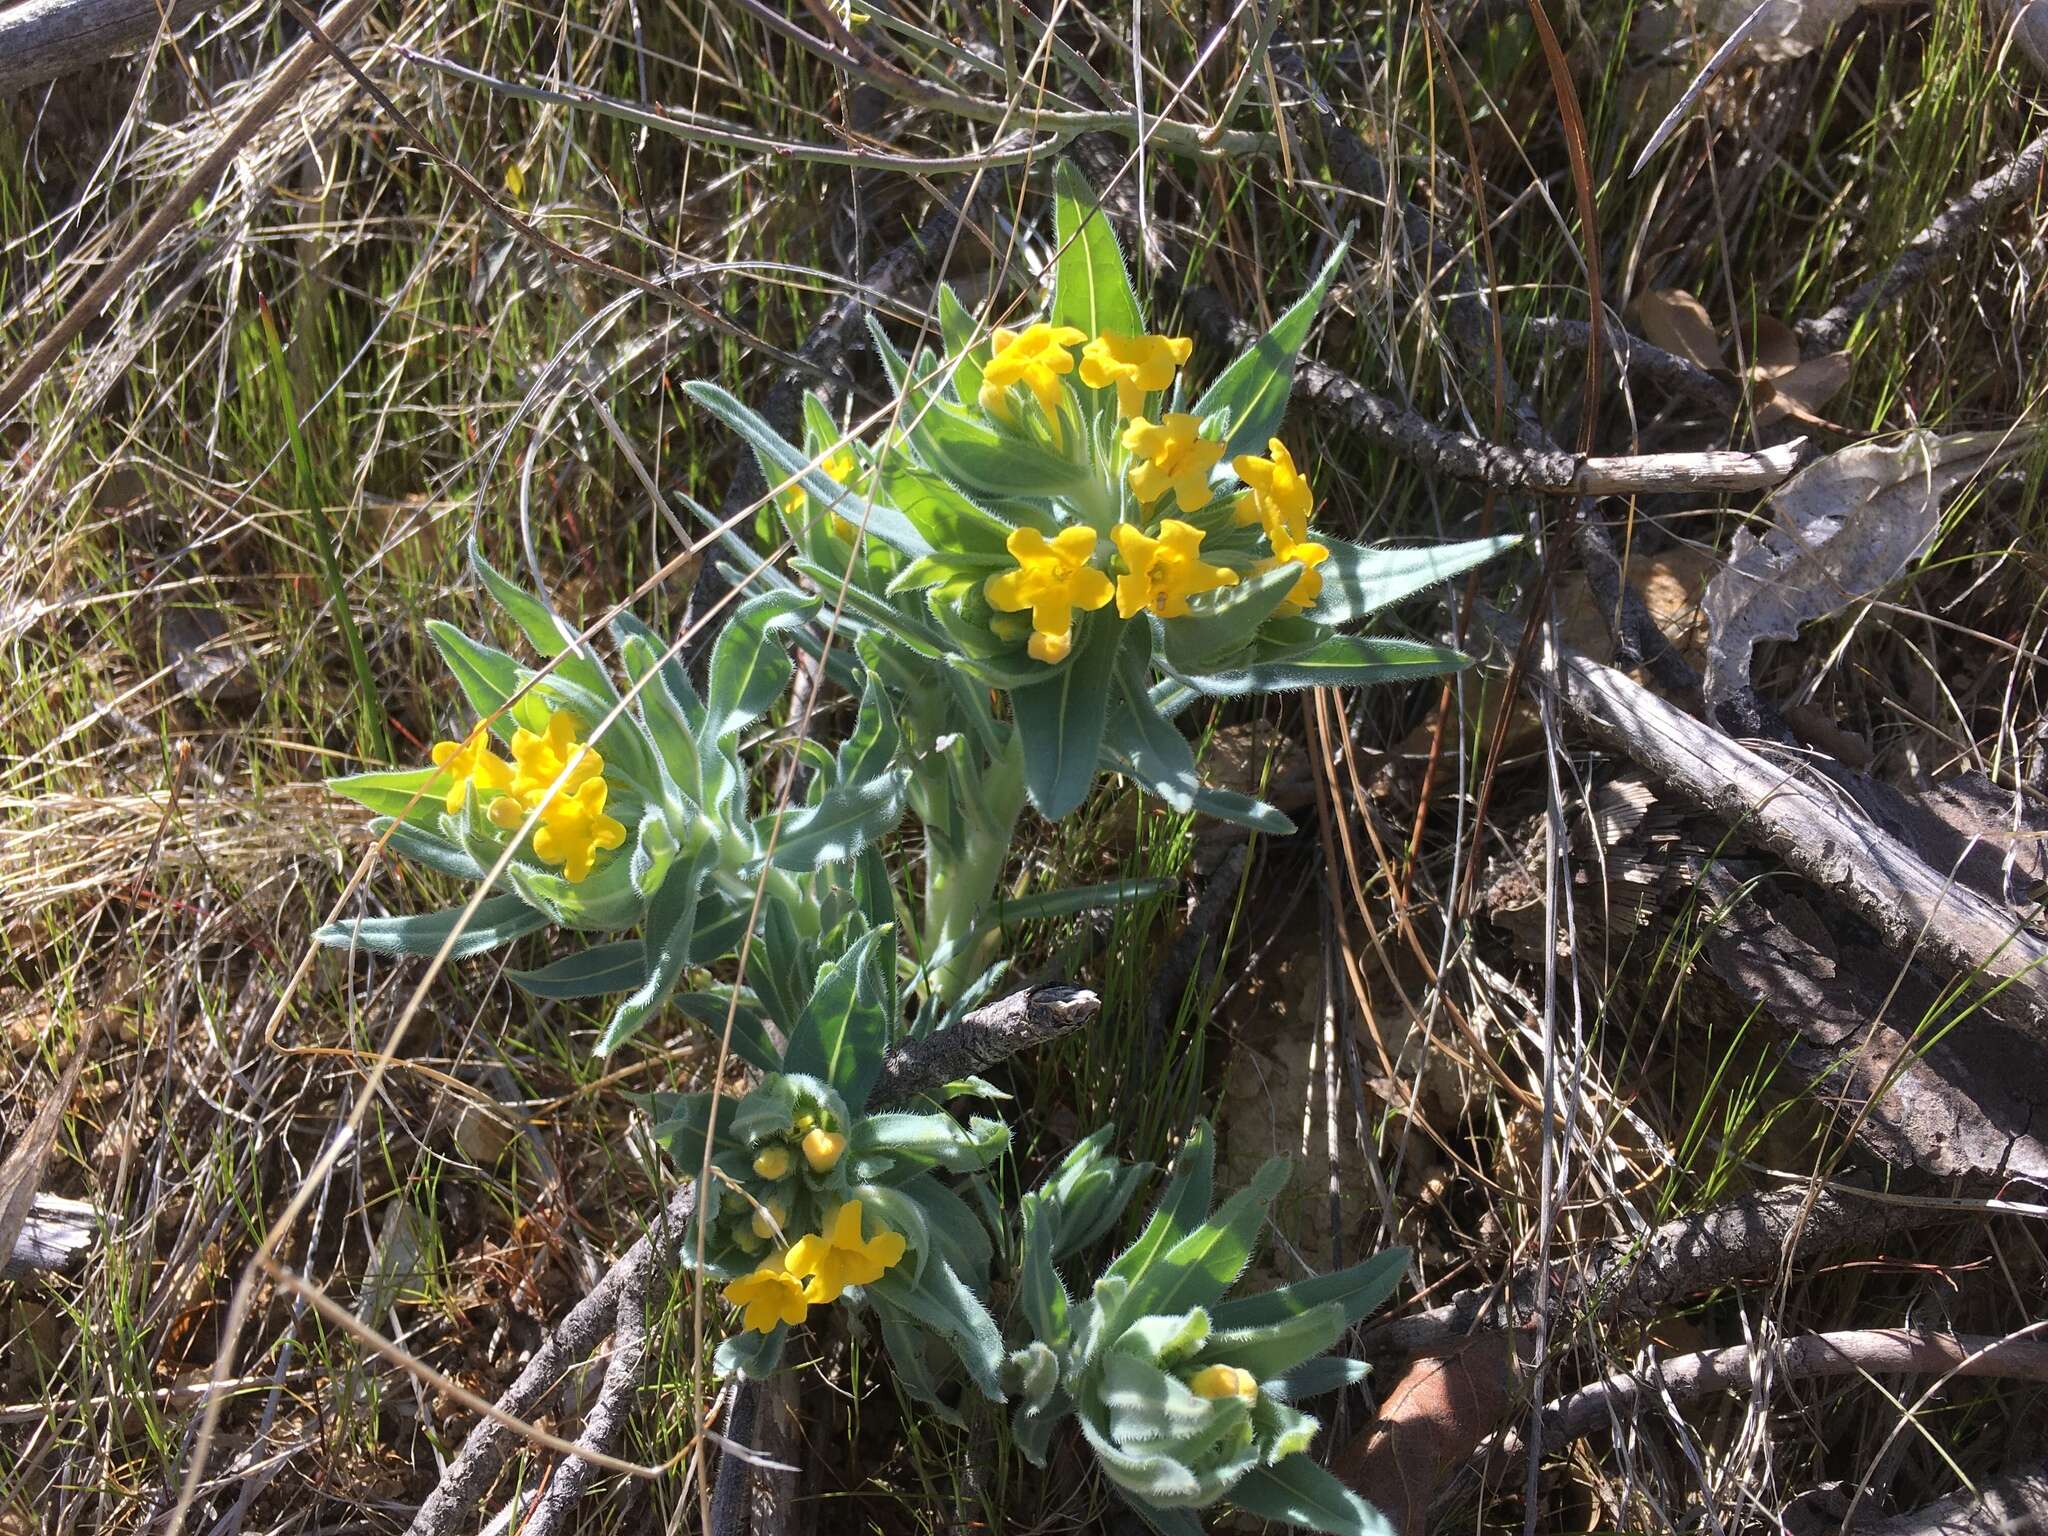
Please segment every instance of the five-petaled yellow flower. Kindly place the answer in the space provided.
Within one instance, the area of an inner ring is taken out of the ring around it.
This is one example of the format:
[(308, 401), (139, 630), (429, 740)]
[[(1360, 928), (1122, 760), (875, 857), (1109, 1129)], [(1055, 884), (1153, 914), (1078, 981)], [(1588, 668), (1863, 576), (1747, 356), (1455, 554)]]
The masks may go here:
[(1169, 413), (1156, 425), (1140, 415), (1133, 417), (1121, 436), (1122, 446), (1140, 461), (1129, 474), (1131, 487), (1141, 504), (1150, 505), (1171, 488), (1182, 511), (1196, 512), (1211, 499), (1208, 475), (1223, 454), (1222, 444), (1200, 438), (1197, 419), (1188, 413)]
[(1234, 520), (1242, 524), (1263, 525), (1276, 554), (1306, 539), (1314, 500), (1307, 479), (1299, 472), (1288, 450), (1278, 438), (1269, 439), (1270, 459), (1244, 454), (1233, 459), (1233, 469), (1249, 488), (1233, 509)]
[(1147, 609), (1165, 618), (1185, 617), (1189, 612), (1187, 597), (1237, 583), (1238, 577), (1234, 571), (1204, 562), (1198, 554), (1205, 532), (1178, 519), (1165, 519), (1156, 538), (1129, 524), (1119, 524), (1111, 534), (1128, 572), (1115, 581), (1118, 614), (1126, 620)]
[(594, 851), (611, 851), (623, 846), (627, 830), (622, 823), (605, 813), (608, 785), (601, 777), (587, 781), (572, 793), (558, 793), (541, 807), (541, 821), (533, 836), (533, 852), (545, 862), (562, 864), (564, 877), (571, 885), (582, 882), (594, 866)]
[(1208, 1399), (1219, 1399), (1233, 1397), (1255, 1400), (1258, 1396), (1258, 1382), (1250, 1372), (1224, 1364), (1214, 1364), (1200, 1370), (1186, 1383), (1195, 1395)]
[(902, 1259), (907, 1247), (903, 1235), (884, 1229), (871, 1238), (862, 1238), (862, 1203), (855, 1199), (840, 1205), (827, 1225), (827, 1231), (800, 1238), (789, 1250), (785, 1260), (790, 1273), (808, 1278), (807, 1298), (813, 1305), (836, 1301), (848, 1286), (871, 1284)]
[(724, 1300), (733, 1305), (743, 1307), (743, 1327), (764, 1334), (771, 1333), (778, 1324), (796, 1325), (802, 1323), (810, 1303), (801, 1280), (777, 1264), (763, 1264), (751, 1274), (731, 1282), (723, 1290)]
[(516, 765), (509, 789), (531, 810), (537, 800), (554, 786), (580, 747), (583, 753), (559, 788), (562, 794), (572, 793), (603, 774), (603, 760), (595, 749), (587, 747), (579, 740), (580, 722), (567, 710), (550, 710), (542, 733), (532, 732), (522, 727), (516, 730), (510, 747)]
[(1033, 631), (1027, 645), (1028, 655), (1047, 664), (1063, 659), (1072, 648), (1073, 609), (1093, 611), (1106, 605), (1115, 593), (1109, 577), (1089, 564), (1099, 540), (1094, 531), (1081, 526), (1062, 529), (1050, 542), (1035, 528), (1016, 529), (1005, 542), (1019, 569), (990, 577), (983, 587), (990, 605), (1003, 612), (1031, 611)]
[(983, 409), (1005, 421), (1013, 420), (1006, 393), (1011, 386), (1021, 383), (1031, 391), (1045, 415), (1055, 446), (1061, 442), (1059, 410), (1063, 387), (1061, 379), (1075, 368), (1070, 349), (1086, 340), (1085, 333), (1074, 327), (1037, 322), (1018, 333), (1000, 328), (993, 331), (993, 353), (984, 368), (979, 400)]
[(1276, 612), (1284, 615), (1297, 614), (1305, 610), (1317, 600), (1322, 588), (1322, 576), (1316, 568), (1326, 560), (1329, 552), (1326, 546), (1309, 540), (1290, 542), (1276, 537), (1273, 541), (1274, 557), (1260, 562), (1256, 569), (1260, 575), (1284, 563), (1293, 562), (1302, 568), (1295, 584), (1276, 607)]
[(1169, 388), (1177, 368), (1187, 362), (1192, 350), (1191, 338), (1148, 335), (1129, 337), (1106, 332), (1085, 345), (1080, 366), (1081, 381), (1092, 388), (1117, 387), (1119, 415), (1135, 418), (1142, 410), (1146, 394)]
[(461, 744), (445, 740), (432, 747), (432, 762), (451, 778), (444, 802), (445, 809), (449, 815), (458, 814), (471, 784), (481, 791), (503, 791), (512, 787), (513, 766), (498, 758), (490, 749), (486, 728), (480, 723)]

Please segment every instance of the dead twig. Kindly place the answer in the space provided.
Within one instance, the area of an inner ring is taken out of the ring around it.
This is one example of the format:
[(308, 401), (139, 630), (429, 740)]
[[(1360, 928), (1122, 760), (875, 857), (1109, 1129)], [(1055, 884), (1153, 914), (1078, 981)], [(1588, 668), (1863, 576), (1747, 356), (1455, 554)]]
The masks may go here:
[(1872, 311), (1895, 301), (1913, 286), (1930, 276), (1956, 243), (2037, 185), (2048, 162), (2048, 133), (2029, 142), (2007, 165), (1980, 180), (1920, 232), (1883, 273), (1859, 286), (1818, 318), (1801, 321), (1794, 327), (1809, 355), (1842, 349), (1857, 321)]
[(1976, 1490), (1967, 1490), (1916, 1510), (1854, 1526), (1858, 1536), (2011, 1536), (2015, 1533), (2048, 1529), (2048, 1465), (1988, 1482)]
[(204, 9), (197, 0), (28, 0), (0, 9), (0, 95), (8, 95), (78, 71), (98, 66), (147, 44), (167, 27), (174, 28)]

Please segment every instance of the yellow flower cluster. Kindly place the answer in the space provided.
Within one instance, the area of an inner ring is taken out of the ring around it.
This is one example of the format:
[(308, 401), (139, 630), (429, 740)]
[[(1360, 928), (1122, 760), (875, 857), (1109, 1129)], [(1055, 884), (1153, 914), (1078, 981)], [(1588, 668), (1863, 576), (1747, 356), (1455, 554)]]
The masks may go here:
[[(989, 578), (983, 588), (990, 605), (1002, 614), (1030, 613), (1029, 656), (1053, 664), (1072, 652), (1074, 611), (1093, 612), (1115, 601), (1120, 619), (1147, 612), (1170, 619), (1189, 615), (1189, 597), (1237, 584), (1238, 572), (1200, 557), (1204, 530), (1178, 517), (1163, 517), (1155, 534), (1123, 522), (1110, 531), (1120, 571), (1113, 578), (1094, 564), (1101, 543), (1095, 531), (1084, 527), (1065, 528), (1049, 539), (1037, 529), (1018, 529), (1005, 543), (1017, 567)], [(1199, 420), (1185, 412), (1168, 412), (1155, 422), (1144, 414), (1149, 395), (1167, 389), (1192, 352), (1190, 339), (1155, 335), (1129, 337), (1107, 333), (1085, 342), (1079, 366), (1080, 382), (1093, 389), (1116, 388), (1119, 414), (1127, 420), (1118, 440), (1133, 462), (1128, 474), (1132, 494), (1148, 512), (1170, 494), (1180, 513), (1197, 513), (1211, 502), (1210, 475), (1224, 454), (1224, 445), (1201, 437)], [(1319, 597), (1327, 547), (1308, 539), (1314, 497), (1285, 447), (1273, 438), (1269, 458), (1240, 454), (1231, 466), (1247, 487), (1233, 506), (1234, 521), (1263, 528), (1272, 554), (1255, 566), (1258, 575), (1292, 561), (1301, 573), (1277, 612), (1301, 613)], [(1075, 367), (1070, 351), (1085, 340), (1077, 328), (1037, 323), (1020, 332), (998, 330), (980, 393), (982, 407), (1005, 421), (1015, 421), (1008, 390), (1021, 383), (1038, 400), (1057, 443), (1064, 379)]]
[[(862, 1202), (853, 1199), (838, 1206), (822, 1232), (804, 1236), (748, 1275), (729, 1283), (722, 1292), (728, 1303), (743, 1308), (743, 1327), (767, 1335), (779, 1324), (796, 1325), (803, 1321), (809, 1307), (837, 1301), (847, 1287), (871, 1284), (902, 1259), (907, 1245), (902, 1235), (882, 1227), (871, 1237), (863, 1237)], [(772, 1224), (779, 1231), (779, 1213)]]
[(486, 728), (479, 723), (461, 743), (443, 741), (432, 747), (432, 760), (449, 782), (442, 802), (448, 814), (457, 814), (471, 789), (492, 797), (482, 805), (487, 818), (502, 830), (515, 830), (537, 809), (540, 819), (533, 836), (533, 852), (544, 862), (561, 865), (564, 878), (575, 885), (593, 870), (596, 852), (614, 850), (624, 845), (626, 828), (604, 812), (609, 792), (600, 755), (580, 739), (580, 724), (568, 711), (550, 710), (542, 732), (516, 729), (511, 743), (512, 763), (492, 753)]

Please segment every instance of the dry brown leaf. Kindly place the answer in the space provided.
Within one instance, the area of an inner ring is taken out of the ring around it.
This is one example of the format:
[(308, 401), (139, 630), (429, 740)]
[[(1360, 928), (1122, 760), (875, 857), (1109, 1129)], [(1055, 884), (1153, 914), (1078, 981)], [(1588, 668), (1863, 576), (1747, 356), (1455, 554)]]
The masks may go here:
[(1646, 339), (1664, 350), (1684, 358), (1709, 372), (1725, 369), (1725, 358), (1713, 320), (1703, 304), (1692, 294), (1682, 289), (1658, 289), (1645, 292), (1637, 303), (1638, 322)]

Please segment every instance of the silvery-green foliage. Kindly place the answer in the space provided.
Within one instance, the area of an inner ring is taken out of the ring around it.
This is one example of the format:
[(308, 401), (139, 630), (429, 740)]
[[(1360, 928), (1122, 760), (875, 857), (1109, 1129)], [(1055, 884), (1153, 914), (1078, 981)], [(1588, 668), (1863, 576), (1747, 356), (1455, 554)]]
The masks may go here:
[(1256, 1251), (1260, 1230), (1288, 1172), (1284, 1159), (1270, 1162), (1241, 1190), (1212, 1209), (1213, 1146), (1207, 1127), (1198, 1127), (1176, 1161), (1160, 1200), (1137, 1239), (1079, 1292), (1069, 1292), (1056, 1262), (1115, 1221), (1132, 1194), (1102, 1135), (1089, 1138), (1055, 1170), (1021, 1210), (1017, 1307), (1022, 1338), (1005, 1359), (1003, 1382), (1016, 1399), (1015, 1438), (1029, 1457), (1043, 1464), (1054, 1432), (1071, 1418), (1107, 1477), (1158, 1529), (1198, 1530), (1185, 1512), (1226, 1501), (1250, 1513), (1344, 1536), (1377, 1536), (1389, 1528), (1383, 1518), (1321, 1469), (1307, 1454), (1320, 1426), (1303, 1401), (1364, 1376), (1363, 1365), (1329, 1355), (1347, 1329), (1386, 1298), (1406, 1270), (1407, 1252), (1395, 1249), (1345, 1271), (1246, 1296), (1230, 1295)]
[[(786, 641), (815, 616), (819, 600), (790, 590), (770, 592), (738, 606), (713, 644), (702, 693), (665, 642), (623, 612), (610, 625), (616, 665), (608, 665), (544, 601), (507, 580), (472, 548), (472, 565), (491, 597), (548, 666), (538, 670), (444, 622), (431, 625), (432, 636), (475, 717), (502, 743), (521, 727), (539, 732), (551, 711), (570, 711), (602, 758), (610, 814), (627, 828), (627, 843), (574, 885), (534, 855), (530, 839), (483, 816), (474, 793), (451, 815), (441, 802), (447, 778), (435, 767), (355, 775), (330, 781), (332, 788), (379, 813), (371, 828), (398, 854), (457, 879), (481, 883), (502, 862), (498, 885), (464, 924), (451, 956), (474, 955), (550, 925), (595, 932), (640, 929), (639, 937), (603, 942), (511, 978), (537, 995), (564, 1000), (623, 993), (599, 1044), (601, 1054), (616, 1048), (671, 999), (687, 972), (735, 951), (760, 892), (761, 921), (813, 938), (847, 903), (869, 903), (877, 925), (891, 921), (886, 871), (871, 858), (873, 842), (901, 820), (908, 781), (893, 704), (878, 684), (863, 689), (853, 729), (835, 754), (809, 747), (809, 785), (801, 803), (778, 811), (754, 784), (739, 744), (783, 694), (793, 674)], [(412, 955), (438, 953), (462, 915), (456, 910), (336, 923), (316, 935), (325, 944)], [(762, 1067), (774, 1056), (750, 1001), (733, 1040), (742, 1057)], [(724, 1020), (726, 1002), (716, 995), (684, 994), (675, 1003), (697, 1016)]]

